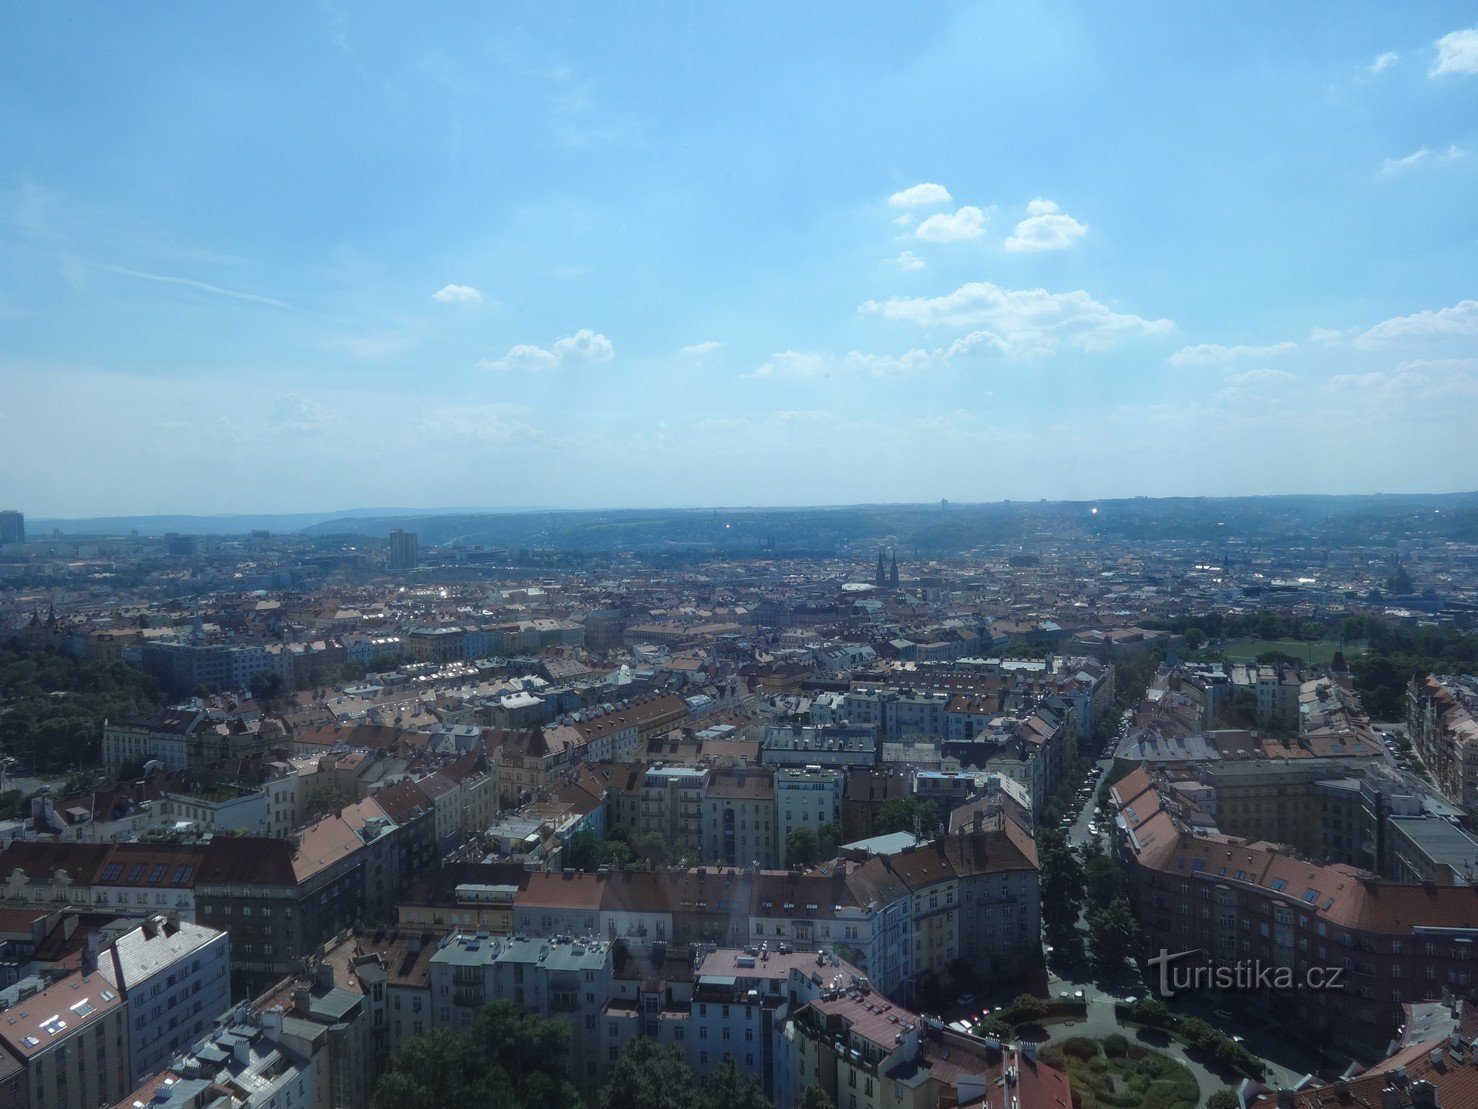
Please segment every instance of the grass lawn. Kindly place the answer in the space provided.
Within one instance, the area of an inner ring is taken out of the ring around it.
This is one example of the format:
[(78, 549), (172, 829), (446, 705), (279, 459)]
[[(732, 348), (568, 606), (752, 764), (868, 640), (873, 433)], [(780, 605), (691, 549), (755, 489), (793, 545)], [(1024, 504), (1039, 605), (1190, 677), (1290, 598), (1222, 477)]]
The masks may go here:
[(1165, 1055), (1119, 1036), (1100, 1038), (1074, 1037), (1048, 1046), (1040, 1053), (1043, 1061), (1068, 1070), (1076, 1101), (1081, 1096), (1083, 1109), (1195, 1109), (1199, 1099), (1198, 1083), (1187, 1069)]
[(1327, 666), (1331, 662), (1334, 652), (1343, 650), (1347, 660), (1359, 653), (1359, 649), (1341, 645), (1334, 641), (1317, 641), (1313, 642), (1288, 640), (1234, 639), (1227, 641), (1221, 650), (1229, 660), (1252, 662), (1259, 654), (1270, 651), (1281, 651), (1308, 663), (1311, 658), (1314, 664)]

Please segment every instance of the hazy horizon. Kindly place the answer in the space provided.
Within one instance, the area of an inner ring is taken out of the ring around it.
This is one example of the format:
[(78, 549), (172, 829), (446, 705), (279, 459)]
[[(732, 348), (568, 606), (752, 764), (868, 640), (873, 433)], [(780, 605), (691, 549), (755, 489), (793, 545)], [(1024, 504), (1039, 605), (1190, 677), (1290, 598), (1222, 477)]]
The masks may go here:
[(130, 8), (65, 3), (0, 10), (0, 474), (0, 500), (35, 519), (317, 513), (324, 504), (527, 502), (583, 508), (837, 505), (1475, 490), (1478, 470), (1461, 414), (1478, 403), (1478, 115), (1478, 33), (1471, 4), (1257, 7), (1049, 4), (593, 8), (455, 4), (429, 13), (388, 4), (291, 8)]

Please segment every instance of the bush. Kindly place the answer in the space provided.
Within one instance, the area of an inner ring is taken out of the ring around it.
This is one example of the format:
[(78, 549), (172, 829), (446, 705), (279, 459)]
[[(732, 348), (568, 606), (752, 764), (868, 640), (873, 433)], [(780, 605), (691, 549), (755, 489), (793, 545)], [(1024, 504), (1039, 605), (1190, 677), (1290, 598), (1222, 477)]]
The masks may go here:
[(1097, 1073), (1106, 1073), (1109, 1069), (1109, 1061), (1101, 1055), (1095, 1055), (1092, 1059), (1088, 1060), (1088, 1064), (1091, 1070)]
[(1116, 1033), (1105, 1037), (1102, 1042), (1103, 1052), (1110, 1058), (1123, 1058), (1126, 1054), (1130, 1043), (1125, 1036)]
[(1149, 1050), (1140, 1044), (1134, 1043), (1129, 1043), (1126, 1053), (1127, 1058), (1131, 1060), (1140, 1060), (1145, 1058)]
[(1015, 1022), (1032, 1021), (1039, 1020), (1048, 1015), (1049, 1009), (1049, 1003), (1045, 1000), (1028, 993), (1023, 993), (1014, 1000), (1009, 1008), (1012, 1016), (1004, 1018)]
[(1069, 1055), (1085, 1062), (1095, 1059), (1099, 1056), (1099, 1049), (1097, 1044), (1093, 1041), (1084, 1037), (1072, 1037), (1062, 1043), (1063, 1051)]
[(1207, 1102), (1206, 1109), (1240, 1109), (1238, 1098), (1231, 1089), (1222, 1089), (1212, 1093)]

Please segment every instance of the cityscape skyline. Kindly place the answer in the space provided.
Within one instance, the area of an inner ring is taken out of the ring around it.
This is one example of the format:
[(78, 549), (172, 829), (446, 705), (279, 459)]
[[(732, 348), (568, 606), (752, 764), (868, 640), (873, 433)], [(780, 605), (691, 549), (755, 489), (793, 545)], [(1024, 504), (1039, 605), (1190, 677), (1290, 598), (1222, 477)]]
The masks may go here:
[(1460, 422), (1432, 416), (1478, 398), (1473, 191), (1478, 33), (1469, 8), (1365, 6), (1229, 13), (1144, 6), (1125, 12), (1068, 4), (872, 11), (860, 22), (827, 7), (740, 14), (677, 6), (627, 14), (452, 8), (431, 19), (387, 7), (342, 11), (133, 13), (59, 6), (0, 15), (0, 116), (13, 140), (0, 155), (1, 466), (35, 516), (311, 511), (325, 504), (535, 503), (582, 507), (814, 503), (1478, 489)]

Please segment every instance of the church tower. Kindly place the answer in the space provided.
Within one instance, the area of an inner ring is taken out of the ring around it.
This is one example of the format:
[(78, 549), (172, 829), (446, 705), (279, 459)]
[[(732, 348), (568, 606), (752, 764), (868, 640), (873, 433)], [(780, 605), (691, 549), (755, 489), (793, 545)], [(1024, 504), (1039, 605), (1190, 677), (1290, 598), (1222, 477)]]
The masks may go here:
[(884, 552), (880, 549), (878, 555), (875, 577), (875, 585), (880, 588), (884, 587), (886, 583)]
[(896, 549), (892, 554), (891, 568), (889, 578), (890, 586), (895, 589), (899, 586), (899, 572), (896, 554)]

